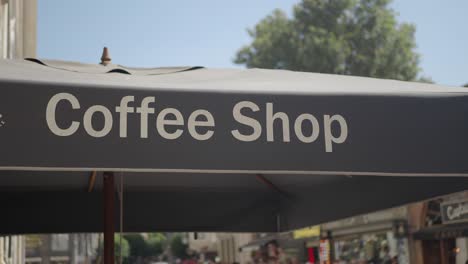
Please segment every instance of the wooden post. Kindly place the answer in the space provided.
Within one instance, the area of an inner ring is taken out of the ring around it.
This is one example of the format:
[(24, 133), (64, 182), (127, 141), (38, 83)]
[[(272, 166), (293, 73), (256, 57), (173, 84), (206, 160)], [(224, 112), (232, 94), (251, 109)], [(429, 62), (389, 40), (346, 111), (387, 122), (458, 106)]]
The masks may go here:
[(444, 264), (448, 264), (447, 251), (446, 245), (446, 241), (444, 239), (440, 239), (439, 242), (440, 254), (441, 262), (439, 263)]
[(115, 230), (114, 215), (115, 209), (114, 211), (115, 204), (114, 175), (112, 172), (106, 172), (103, 174), (104, 204), (104, 264), (114, 264), (114, 236)]

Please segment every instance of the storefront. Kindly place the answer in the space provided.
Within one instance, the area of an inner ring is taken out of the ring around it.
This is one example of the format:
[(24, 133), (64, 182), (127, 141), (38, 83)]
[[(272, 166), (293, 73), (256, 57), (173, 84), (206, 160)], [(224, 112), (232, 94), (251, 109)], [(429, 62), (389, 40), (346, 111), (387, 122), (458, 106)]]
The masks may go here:
[(297, 261), (292, 263), (298, 263), (301, 261), (304, 254), (303, 243), (297, 240), (294, 240), (291, 233), (288, 232), (284, 233), (261, 233), (257, 234), (257, 237), (246, 244), (242, 245), (239, 249), (241, 251), (250, 251), (252, 261), (256, 263), (261, 262), (278, 261), (282, 262), (287, 261)]
[(332, 263), (340, 264), (357, 263), (409, 263), (409, 258), (407, 232), (407, 223), (403, 217), (406, 212), (404, 208), (390, 210), (352, 218), (323, 225), (322, 228), (327, 228), (330, 243)]
[(408, 254), (407, 245), (407, 239), (396, 236), (393, 230), (389, 229), (384, 230), (377, 230), (359, 234), (343, 237), (334, 238), (334, 263), (385, 263), (408, 263), (407, 258)]
[(303, 262), (307, 261), (311, 263), (315, 263), (320, 260), (320, 239), (321, 231), (320, 226), (312, 226), (293, 231), (293, 237), (295, 241), (301, 241), (300, 247), (302, 248), (303, 253), (300, 258)]
[(412, 234), (413, 238), (421, 242), (423, 263), (428, 264), (450, 264), (465, 263), (468, 259), (467, 253), (468, 249), (467, 236), (468, 238), (468, 198), (444, 201), (441, 199), (434, 200), (427, 202), (425, 212), (425, 227)]

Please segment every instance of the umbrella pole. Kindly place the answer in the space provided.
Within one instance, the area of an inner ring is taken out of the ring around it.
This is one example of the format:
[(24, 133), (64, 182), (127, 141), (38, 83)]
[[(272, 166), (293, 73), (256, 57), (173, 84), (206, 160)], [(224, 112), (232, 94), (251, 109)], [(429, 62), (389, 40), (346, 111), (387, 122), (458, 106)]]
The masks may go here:
[(114, 235), (115, 231), (114, 214), (115, 199), (114, 188), (114, 174), (111, 172), (104, 172), (103, 176), (104, 194), (104, 255), (104, 264), (114, 264)]

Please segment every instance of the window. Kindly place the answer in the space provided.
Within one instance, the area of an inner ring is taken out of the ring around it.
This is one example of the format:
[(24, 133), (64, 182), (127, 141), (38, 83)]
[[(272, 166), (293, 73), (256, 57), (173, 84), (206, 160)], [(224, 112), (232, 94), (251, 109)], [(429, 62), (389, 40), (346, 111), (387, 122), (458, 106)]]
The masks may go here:
[(67, 234), (55, 234), (51, 235), (51, 247), (52, 251), (67, 251), (69, 248), (69, 235)]

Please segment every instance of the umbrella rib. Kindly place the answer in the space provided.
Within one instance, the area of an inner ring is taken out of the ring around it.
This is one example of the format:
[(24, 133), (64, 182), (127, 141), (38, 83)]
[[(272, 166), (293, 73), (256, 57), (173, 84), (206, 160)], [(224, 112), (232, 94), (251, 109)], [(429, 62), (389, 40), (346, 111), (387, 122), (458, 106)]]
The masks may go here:
[(269, 188), (282, 195), (287, 196), (288, 196), (288, 194), (282, 190), (272, 182), (263, 175), (261, 174), (256, 174), (256, 177), (258, 180)]
[(92, 192), (93, 188), (94, 188), (96, 176), (97, 172), (96, 171), (92, 171), (92, 172), (89, 178), (88, 185), (88, 192)]

